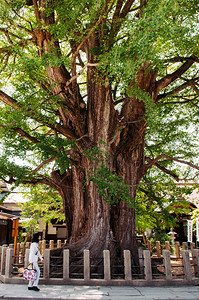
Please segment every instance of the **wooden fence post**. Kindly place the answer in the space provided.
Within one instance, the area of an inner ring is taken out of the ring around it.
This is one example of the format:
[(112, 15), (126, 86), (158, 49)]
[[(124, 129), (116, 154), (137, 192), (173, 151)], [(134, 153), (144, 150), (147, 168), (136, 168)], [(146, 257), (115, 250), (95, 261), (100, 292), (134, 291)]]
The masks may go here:
[(169, 241), (165, 241), (165, 250), (169, 250), (170, 252), (170, 242)]
[(68, 278), (69, 280), (69, 249), (64, 249), (63, 254), (63, 279), (67, 280)]
[(148, 241), (147, 243), (147, 247), (150, 252), (151, 254), (152, 252), (152, 250), (151, 241)]
[(51, 240), (49, 242), (49, 248), (50, 250), (54, 249), (54, 242), (55, 241)]
[(50, 273), (50, 249), (45, 249), (44, 254), (44, 267), (43, 271), (44, 269), (44, 274), (43, 274), (45, 279), (49, 279)]
[(44, 252), (46, 248), (46, 240), (42, 240), (41, 247), (41, 255), (44, 256)]
[(21, 252), (20, 250), (21, 254), (21, 263), (25, 264), (24, 263), (25, 255), (25, 243), (21, 243), (21, 248), (20, 246)]
[(57, 248), (61, 248), (62, 247), (61, 244), (61, 240), (57, 240)]
[(161, 257), (161, 248), (160, 241), (156, 241), (156, 245), (157, 257)]
[(40, 240), (38, 244), (39, 246), (39, 250), (42, 256), (42, 240)]
[(132, 280), (132, 275), (131, 260), (131, 254), (130, 250), (125, 250), (123, 251), (124, 257), (124, 268), (125, 280)]
[(30, 249), (31, 242), (26, 242), (25, 247), (26, 249)]
[(84, 280), (89, 280), (90, 278), (90, 251), (88, 250), (84, 250)]
[(152, 274), (151, 259), (150, 251), (149, 250), (145, 250), (143, 251), (144, 261), (144, 265), (145, 279), (148, 281), (152, 280)]
[(193, 255), (192, 252), (193, 254), (193, 249), (195, 249), (195, 243), (193, 241), (191, 244), (190, 242), (191, 255), (192, 257)]
[(189, 251), (187, 250), (182, 250), (182, 258), (184, 271), (185, 275), (185, 279), (189, 281), (193, 280), (192, 279), (192, 273), (191, 266), (189, 258)]
[(106, 280), (110, 280), (111, 278), (110, 262), (110, 251), (108, 250), (103, 250), (104, 264), (104, 279)]
[(172, 278), (171, 264), (170, 257), (170, 251), (168, 250), (163, 250), (164, 265), (165, 271), (166, 280), (171, 280)]
[(5, 276), (6, 278), (10, 278), (11, 277), (12, 267), (13, 257), (14, 253), (14, 249), (12, 248), (7, 248), (6, 253), (5, 271)]
[(182, 250), (187, 250), (187, 242), (182, 242)]

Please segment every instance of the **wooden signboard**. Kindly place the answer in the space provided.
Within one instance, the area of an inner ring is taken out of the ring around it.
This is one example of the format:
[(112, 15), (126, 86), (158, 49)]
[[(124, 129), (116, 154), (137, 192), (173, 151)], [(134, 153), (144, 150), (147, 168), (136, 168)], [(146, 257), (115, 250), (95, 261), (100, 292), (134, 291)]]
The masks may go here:
[(14, 250), (13, 265), (15, 262), (15, 260), (17, 245), (18, 229), (19, 225), (19, 218), (15, 217), (17, 218), (13, 219), (12, 230), (12, 237), (14, 237)]

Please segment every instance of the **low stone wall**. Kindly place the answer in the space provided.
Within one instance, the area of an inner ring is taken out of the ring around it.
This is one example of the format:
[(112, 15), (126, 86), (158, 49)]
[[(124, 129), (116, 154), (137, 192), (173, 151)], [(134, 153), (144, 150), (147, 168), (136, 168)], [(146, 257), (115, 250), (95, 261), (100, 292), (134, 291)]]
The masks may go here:
[[(163, 255), (161, 259), (152, 257), (149, 250), (140, 251), (139, 265), (134, 266), (130, 251), (125, 249), (124, 256), (123, 266), (119, 266), (124, 272), (115, 277), (112, 271), (115, 266), (111, 265), (110, 251), (106, 250), (103, 251), (103, 260), (102, 265), (103, 273), (99, 279), (92, 274), (92, 265), (89, 250), (84, 250), (82, 261), (82, 273), (80, 278), (70, 273), (70, 263), (72, 259), (70, 256), (70, 252), (67, 248), (63, 252), (63, 258), (61, 258), (60, 273), (54, 274), (51, 273), (53, 257), (50, 256), (50, 249), (44, 249), (44, 265), (41, 266), (42, 275), (40, 281), (41, 284), (50, 284), (97, 285), (152, 286), (181, 285), (187, 284), (192, 285), (199, 285), (199, 249), (192, 249), (192, 258), (190, 255), (190, 251), (186, 250), (181, 251), (182, 258), (178, 261), (175, 261), (170, 255), (170, 250), (162, 250)], [(27, 283), (21, 276), (20, 272), (15, 272), (19, 265), (21, 270), (28, 265), (29, 249), (26, 249), (24, 257), (14, 257), (14, 248), (0, 247), (0, 280), (5, 283)], [(133, 267), (137, 269), (137, 274), (133, 271)], [(177, 268), (181, 269), (181, 272), (176, 272)], [(174, 262), (178, 262), (178, 264), (174, 266)]]

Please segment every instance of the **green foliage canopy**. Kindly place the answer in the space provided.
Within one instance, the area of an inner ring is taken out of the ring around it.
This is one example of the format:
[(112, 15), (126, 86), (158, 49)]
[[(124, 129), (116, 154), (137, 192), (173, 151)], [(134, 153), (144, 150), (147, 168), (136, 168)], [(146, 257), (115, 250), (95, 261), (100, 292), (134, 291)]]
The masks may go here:
[[(127, 95), (144, 102), (146, 112), (145, 117), (147, 124), (145, 139), (146, 168), (157, 174), (160, 170), (176, 179), (198, 176), (185, 169), (180, 169), (174, 162), (183, 162), (193, 168), (198, 154), (197, 138), (198, 134), (198, 41), (198, 0), (171, 0), (125, 1), (107, 0), (91, 1), (87, 0), (77, 1), (42, 1), (40, 7), (38, 1), (19, 0), (15, 1), (2, 0), (0, 4), (0, 52), (1, 66), (0, 85), (2, 89), (0, 96), (1, 103), (0, 130), (1, 146), (0, 177), (8, 182), (45, 183), (57, 189), (50, 176), (51, 171), (59, 169), (62, 175), (71, 165), (70, 149), (76, 150), (78, 137), (63, 121), (60, 111), (66, 110), (69, 116), (73, 114), (70, 101), (64, 101), (60, 95), (65, 94), (70, 84), (78, 85), (78, 91), (83, 99), (75, 104), (88, 110), (87, 81), (86, 69), (89, 63), (87, 57), (92, 53), (99, 74), (104, 74), (103, 83), (111, 86), (114, 107), (121, 119), (121, 128), (130, 124), (128, 116), (122, 114)], [(146, 69), (146, 74), (152, 71), (157, 73), (157, 80), (151, 84), (155, 91), (151, 93), (139, 88), (137, 75), (140, 69)], [(65, 72), (67, 82), (52, 80), (50, 70)], [(99, 36), (98, 47), (85, 48), (91, 34)], [(40, 44), (39, 38), (43, 34), (47, 35), (48, 44)], [(55, 93), (58, 84), (68, 87)], [(74, 127), (78, 127), (74, 116), (73, 121)], [(20, 158), (20, 164), (16, 158)], [(96, 80), (95, 75), (92, 80)]]

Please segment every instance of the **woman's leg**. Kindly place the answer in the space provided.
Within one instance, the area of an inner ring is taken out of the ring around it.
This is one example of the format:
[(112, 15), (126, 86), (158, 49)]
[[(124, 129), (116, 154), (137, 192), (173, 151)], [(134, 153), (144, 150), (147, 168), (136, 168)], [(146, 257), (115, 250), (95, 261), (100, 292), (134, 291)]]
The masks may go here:
[(33, 264), (34, 268), (37, 272), (37, 276), (35, 281), (33, 282), (33, 286), (38, 286), (39, 279), (40, 275), (40, 270), (38, 265), (35, 261)]
[(29, 281), (28, 286), (29, 288), (33, 287), (33, 285), (34, 281), (30, 280), (32, 281)]

